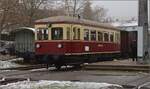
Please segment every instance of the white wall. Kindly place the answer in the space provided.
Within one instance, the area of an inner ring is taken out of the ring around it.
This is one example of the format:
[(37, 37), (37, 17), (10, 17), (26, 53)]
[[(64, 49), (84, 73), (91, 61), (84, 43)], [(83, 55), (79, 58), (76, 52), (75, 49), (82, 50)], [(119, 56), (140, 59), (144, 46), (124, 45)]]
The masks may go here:
[(138, 27), (137, 31), (138, 29), (138, 36), (137, 49), (137, 53), (138, 57), (143, 57), (143, 27)]

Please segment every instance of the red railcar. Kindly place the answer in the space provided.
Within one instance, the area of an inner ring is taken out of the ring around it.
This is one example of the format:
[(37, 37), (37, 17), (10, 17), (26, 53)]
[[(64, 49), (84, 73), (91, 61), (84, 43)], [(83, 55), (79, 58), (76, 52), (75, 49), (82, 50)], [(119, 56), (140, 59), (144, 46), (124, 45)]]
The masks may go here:
[(35, 53), (37, 58), (39, 58), (39, 61), (45, 62), (49, 64), (53, 64), (60, 68), (60, 66), (68, 64), (70, 65), (79, 64), (87, 62), (93, 62), (102, 60), (107, 59), (111, 59), (120, 55), (120, 30), (108, 24), (97, 23), (97, 22), (81, 19), (69, 17), (61, 16), (57, 16), (59, 17), (52, 17), (44, 19), (38, 20), (36, 22), (35, 28), (37, 29), (35, 37), (36, 39), (36, 46)]

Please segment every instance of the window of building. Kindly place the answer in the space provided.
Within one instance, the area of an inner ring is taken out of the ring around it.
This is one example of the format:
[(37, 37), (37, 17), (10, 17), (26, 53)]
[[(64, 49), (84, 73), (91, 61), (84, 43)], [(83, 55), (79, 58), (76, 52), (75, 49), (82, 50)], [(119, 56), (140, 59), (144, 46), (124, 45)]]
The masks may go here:
[(68, 27), (66, 32), (67, 34), (67, 40), (70, 40), (71, 38), (70, 33), (71, 31), (69, 27)]
[(109, 41), (109, 34), (108, 33), (104, 33), (104, 41)]
[(98, 32), (98, 41), (103, 41), (103, 33), (102, 32)]
[(52, 40), (62, 40), (63, 38), (63, 28), (59, 27), (54, 27), (56, 28), (52, 28), (51, 31), (51, 35), (52, 37), (51, 36)]
[(89, 30), (88, 29), (84, 29), (84, 40), (88, 41), (89, 39)]
[(37, 31), (37, 40), (48, 40), (48, 29), (46, 28), (39, 28)]
[(91, 31), (91, 41), (96, 41), (96, 31)]
[(114, 34), (112, 32), (110, 35), (110, 42), (114, 42)]

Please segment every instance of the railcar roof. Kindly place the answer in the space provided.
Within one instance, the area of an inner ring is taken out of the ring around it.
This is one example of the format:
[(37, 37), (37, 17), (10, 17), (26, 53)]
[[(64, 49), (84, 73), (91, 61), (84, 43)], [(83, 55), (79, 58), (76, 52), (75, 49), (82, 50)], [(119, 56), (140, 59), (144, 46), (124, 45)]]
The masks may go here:
[(92, 26), (96, 26), (99, 27), (112, 29), (117, 30), (121, 30), (115, 27), (110, 24), (105, 23), (101, 23), (94, 21), (87, 20), (83, 19), (80, 19), (76, 17), (61, 16), (56, 16), (54, 17), (50, 17), (42, 19), (37, 20), (36, 19), (35, 24), (45, 24), (52, 23), (50, 24), (55, 23), (65, 23), (80, 24)]

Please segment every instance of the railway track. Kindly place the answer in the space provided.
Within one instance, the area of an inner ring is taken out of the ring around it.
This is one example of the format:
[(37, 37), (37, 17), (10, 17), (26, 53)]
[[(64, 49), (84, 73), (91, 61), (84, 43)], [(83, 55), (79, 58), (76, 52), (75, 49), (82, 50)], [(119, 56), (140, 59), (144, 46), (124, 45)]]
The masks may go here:
[[(5, 68), (0, 68), (0, 70), (30, 70), (35, 69), (46, 68), (48, 69), (55, 66), (51, 65), (53, 66), (48, 66), (48, 68), (46, 64), (38, 64), (36, 65), (32, 65), (28, 66), (30, 65), (27, 66), (19, 67)], [(70, 70), (77, 69), (81, 69), (83, 67), (76, 67), (78, 68), (74, 67), (68, 66), (70, 67), (64, 67), (64, 66), (59, 70), (58, 70), (55, 68), (54, 68), (50, 71), (61, 71)]]
[[(13, 83), (21, 81), (25, 81), (32, 80), (32, 78), (21, 78), (23, 77), (20, 78), (15, 76), (25, 75), (28, 74), (28, 75), (33, 74), (35, 73), (35, 74), (40, 71), (46, 71), (44, 70), (36, 70), (37, 72), (34, 71), (29, 71), (33, 69), (38, 69), (45, 68), (48, 66), (44, 64), (38, 64), (40, 65), (35, 65), (23, 67), (8, 68), (0, 69), (1, 70), (24, 70), (22, 71), (16, 71), (2, 72), (1, 73), (2, 76), (6, 76), (5, 77), (1, 77), (0, 80), (0, 85), (5, 85), (11, 83)], [(57, 68), (51, 67), (47, 70), (49, 70), (49, 72), (55, 72), (53, 73), (58, 72), (63, 72), (78, 70), (76, 68), (72, 67), (62, 67), (62, 69), (60, 70), (55, 69)], [(34, 80), (32, 81), (36, 81), (38, 80)]]
[(32, 65), (28, 66), (18, 67), (6, 68), (0, 68), (0, 70), (28, 70), (35, 69), (46, 68), (48, 66), (44, 64), (39, 64), (37, 65)]
[[(38, 72), (40, 71), (34, 72), (30, 71), (26, 70), (27, 71), (20, 71), (12, 73), (10, 73), (10, 74), (6, 72), (7, 74), (4, 73), (6, 76), (5, 80), (4, 78), (0, 78), (0, 85), (5, 85), (11, 83), (13, 83), (21, 81), (25, 81), (31, 79), (31, 81), (39, 81), (37, 80), (32, 80), (32, 78), (19, 78), (15, 76), (24, 75), (28, 74), (28, 75), (32, 74), (36, 76), (37, 72)], [(139, 81), (141, 82), (137, 84), (140, 85), (145, 84), (148, 80), (149, 82), (149, 79), (150, 75), (147, 75), (133, 80), (132, 81), (128, 81), (128, 83), (124, 83), (124, 86), (123, 84), (124, 89), (138, 89), (139, 86), (135, 86), (129, 84), (135, 82), (139, 82)], [(51, 69), (49, 68), (51, 70), (46, 72), (53, 72), (51, 73), (56, 72), (67, 71), (71, 71), (75, 69), (73, 67), (67, 68), (63, 67), (65, 68), (60, 69), (62, 70)], [(141, 89), (149, 89), (144, 87), (140, 88)], [(79, 81), (77, 80), (72, 80), (75, 81)], [(41, 70), (44, 71), (46, 70)]]
[(28, 81), (30, 79), (26, 78), (4, 78), (0, 79), (0, 85), (7, 85), (5, 84), (13, 83), (21, 81)]

